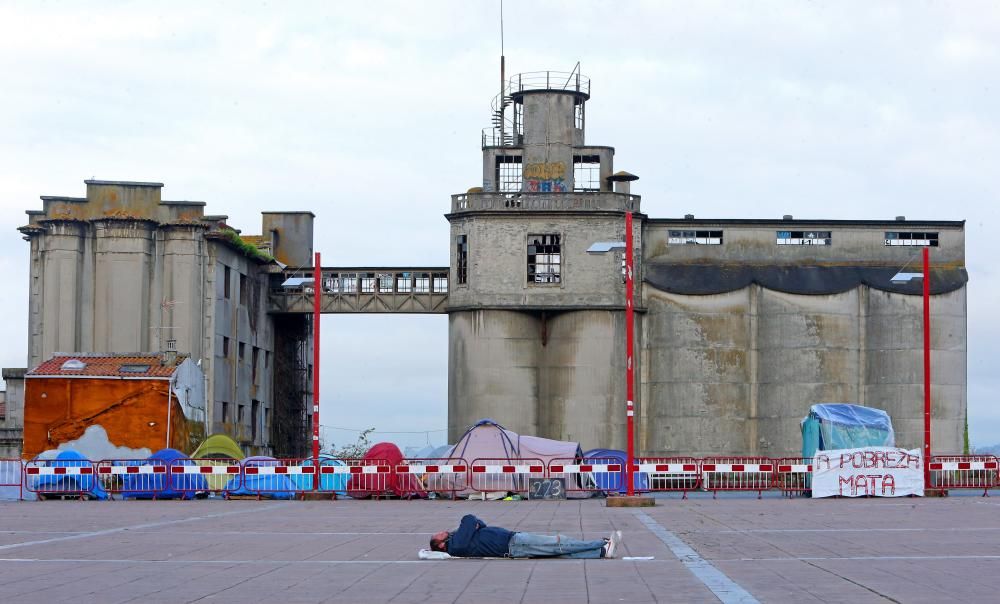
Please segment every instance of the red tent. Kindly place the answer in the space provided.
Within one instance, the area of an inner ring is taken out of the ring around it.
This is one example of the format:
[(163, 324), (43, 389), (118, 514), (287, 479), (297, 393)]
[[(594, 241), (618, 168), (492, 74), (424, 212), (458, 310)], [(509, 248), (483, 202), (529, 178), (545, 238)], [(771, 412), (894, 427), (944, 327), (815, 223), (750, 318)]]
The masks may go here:
[(365, 498), (391, 495), (403, 498), (426, 497), (426, 491), (418, 476), (407, 474), (396, 475), (394, 468), (402, 463), (403, 455), (399, 448), (393, 443), (384, 442), (373, 445), (365, 455), (361, 465), (379, 470), (388, 468), (388, 472), (372, 471), (368, 473), (360, 473), (352, 474), (347, 484), (347, 494), (353, 498)]

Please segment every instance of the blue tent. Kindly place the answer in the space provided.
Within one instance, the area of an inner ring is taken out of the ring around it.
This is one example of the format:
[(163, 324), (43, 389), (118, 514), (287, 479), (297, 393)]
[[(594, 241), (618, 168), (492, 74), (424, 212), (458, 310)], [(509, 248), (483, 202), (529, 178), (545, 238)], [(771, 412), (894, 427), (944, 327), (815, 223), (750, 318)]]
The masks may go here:
[[(625, 469), (627, 456), (625, 451), (606, 449), (593, 449), (584, 453), (584, 457), (588, 460), (607, 460), (620, 463), (622, 467), (621, 477), (606, 473), (596, 473), (592, 474), (597, 487), (607, 492), (626, 493)], [(634, 491), (645, 492), (649, 490), (648, 475), (642, 472), (635, 472), (633, 476)]]
[[(248, 474), (244, 472), (242, 485), (237, 488), (239, 477), (234, 477), (230, 479), (225, 488), (231, 495), (255, 495), (259, 497), (273, 499), (293, 499), (299, 486), (291, 478), (295, 475), (273, 474)], [(243, 468), (254, 467), (270, 467), (284, 465), (274, 458), (265, 456), (255, 456), (244, 459), (242, 463)]]
[[(169, 466), (167, 472), (160, 474), (127, 474), (123, 476), (122, 487), (124, 499), (190, 499), (194, 497), (196, 492), (208, 490), (208, 484), (204, 476), (196, 474), (181, 474), (167, 478), (169, 471)], [(180, 464), (187, 465), (194, 465), (193, 461), (180, 451), (168, 448), (158, 451), (150, 456), (147, 460), (158, 460), (158, 465)], [(143, 461), (136, 461), (134, 465), (151, 465)]]
[(871, 446), (895, 447), (893, 429), (889, 415), (883, 410), (846, 403), (824, 403), (811, 406), (809, 415), (801, 421), (803, 458), (812, 459), (817, 450), (826, 450), (856, 448)]
[[(30, 490), (45, 494), (63, 494), (81, 492), (92, 498), (103, 500), (108, 499), (108, 494), (93, 474), (88, 475), (42, 475), (35, 477), (30, 485)], [(45, 462), (47, 467), (61, 467), (70, 468), (87, 467), (96, 472), (93, 463), (75, 450), (64, 450), (59, 452), (55, 459)]]

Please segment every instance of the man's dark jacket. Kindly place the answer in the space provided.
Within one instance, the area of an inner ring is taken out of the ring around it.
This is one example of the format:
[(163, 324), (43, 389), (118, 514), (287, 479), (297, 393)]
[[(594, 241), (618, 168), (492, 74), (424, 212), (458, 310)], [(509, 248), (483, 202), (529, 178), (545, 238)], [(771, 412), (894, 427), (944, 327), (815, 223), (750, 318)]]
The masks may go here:
[(450, 555), (461, 557), (506, 557), (509, 553), (509, 544), (514, 532), (498, 527), (488, 527), (484, 522), (473, 515), (469, 514), (462, 518), (458, 530), (451, 534), (447, 544), (447, 550)]

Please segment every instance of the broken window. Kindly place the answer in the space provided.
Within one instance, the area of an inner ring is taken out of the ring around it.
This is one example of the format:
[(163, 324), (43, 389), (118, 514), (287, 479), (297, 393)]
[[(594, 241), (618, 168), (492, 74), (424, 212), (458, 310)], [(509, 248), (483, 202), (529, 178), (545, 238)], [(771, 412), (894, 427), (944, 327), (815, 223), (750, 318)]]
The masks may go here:
[(522, 183), (522, 158), (519, 156), (500, 156), (496, 157), (496, 167), (495, 174), (498, 192), (517, 192), (521, 191)]
[(229, 355), (229, 338), (224, 336), (222, 339), (222, 356), (227, 359)]
[(938, 232), (885, 232), (885, 246), (908, 246), (931, 247), (938, 247)]
[(448, 278), (446, 273), (433, 273), (432, 291), (436, 293), (446, 293), (448, 290)]
[(241, 362), (245, 359), (245, 343), (239, 341), (238, 346), (238, 357)]
[(238, 408), (237, 423), (241, 426), (245, 424), (245, 405), (239, 403)]
[(430, 273), (416, 273), (414, 283), (414, 293), (430, 293)]
[(456, 279), (459, 284), (466, 284), (468, 276), (468, 242), (467, 235), (458, 235), (456, 241)]
[(528, 235), (527, 258), (527, 283), (546, 284), (561, 283), (561, 236), (557, 234), (539, 234), (537, 235)]
[(259, 356), (260, 350), (257, 346), (252, 348), (251, 366), (252, 378), (251, 383), (256, 384), (257, 382), (257, 375)]
[(723, 242), (723, 231), (697, 230), (669, 230), (668, 244), (680, 244), (721, 245)]
[(776, 243), (779, 245), (824, 245), (828, 246), (832, 244), (832, 237), (830, 231), (777, 231), (777, 239)]
[(221, 410), (222, 422), (226, 423), (230, 421), (230, 416), (229, 403), (225, 401), (222, 401), (221, 406)]
[(224, 298), (229, 300), (230, 295), (231, 269), (227, 265), (224, 269), (224, 282), (223, 286), (224, 290)]
[(600, 157), (597, 155), (589, 155), (579, 156), (574, 156), (574, 191), (589, 192), (600, 191), (601, 186), (600, 177)]

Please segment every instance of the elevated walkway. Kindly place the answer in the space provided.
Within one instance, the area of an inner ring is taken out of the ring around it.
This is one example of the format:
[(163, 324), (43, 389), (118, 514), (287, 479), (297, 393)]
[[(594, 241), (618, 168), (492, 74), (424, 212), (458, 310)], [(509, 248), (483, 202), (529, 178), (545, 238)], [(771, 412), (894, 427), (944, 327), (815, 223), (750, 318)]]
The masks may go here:
[[(443, 314), (447, 312), (449, 267), (323, 267), (321, 276), (322, 294), (320, 305), (321, 313), (374, 313)], [(272, 276), (268, 296), (267, 309), (269, 313), (312, 313), (314, 305), (314, 279), (312, 270), (288, 270)]]

